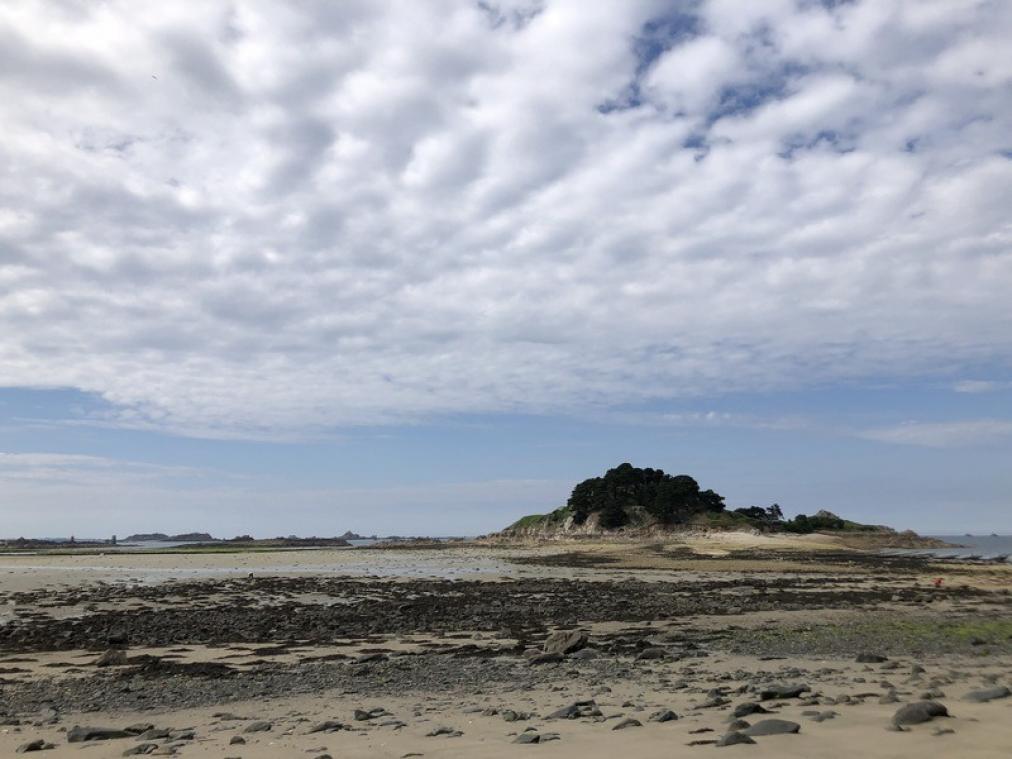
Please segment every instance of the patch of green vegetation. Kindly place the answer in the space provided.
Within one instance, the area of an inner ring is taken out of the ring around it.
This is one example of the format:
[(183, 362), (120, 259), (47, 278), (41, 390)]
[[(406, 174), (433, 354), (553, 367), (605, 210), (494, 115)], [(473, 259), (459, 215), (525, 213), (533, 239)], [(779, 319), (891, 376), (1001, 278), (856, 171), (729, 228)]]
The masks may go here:
[(534, 527), (546, 521), (548, 516), (544, 514), (533, 514), (522, 517), (511, 525), (510, 525), (509, 529), (524, 529)]
[(710, 512), (700, 516), (694, 523), (714, 528), (729, 529), (748, 527), (753, 526), (753, 521), (744, 515), (733, 512), (725, 511), (723, 512)]
[(515, 530), (529, 529), (539, 527), (547, 527), (561, 524), (571, 515), (571, 509), (567, 506), (555, 510), (547, 514), (535, 514), (524, 516), (512, 524), (508, 529)]
[(1012, 652), (1012, 619), (973, 617), (954, 619), (935, 617), (899, 617), (891, 615), (872, 614), (859, 621), (849, 623), (825, 624), (808, 627), (782, 627), (735, 631), (729, 638), (730, 648), (741, 651), (761, 651), (766, 654), (795, 655), (843, 655), (860, 651), (873, 651), (886, 654), (915, 655), (919, 653), (958, 653), (980, 655)]

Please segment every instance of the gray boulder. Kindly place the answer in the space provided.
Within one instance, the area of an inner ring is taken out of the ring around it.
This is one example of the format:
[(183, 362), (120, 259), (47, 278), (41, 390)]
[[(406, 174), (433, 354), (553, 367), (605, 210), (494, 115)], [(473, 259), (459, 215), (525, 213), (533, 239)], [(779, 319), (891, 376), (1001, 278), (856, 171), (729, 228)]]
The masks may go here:
[(24, 753), (47, 750), (54, 748), (53, 744), (48, 743), (43, 739), (38, 739), (22, 744), (15, 750), (15, 753)]
[(764, 736), (788, 734), (797, 734), (800, 730), (800, 724), (786, 720), (773, 718), (760, 721), (752, 725), (743, 731), (745, 735), (754, 737), (759, 736)]
[(553, 719), (576, 719), (584, 717), (595, 717), (602, 716), (602, 713), (594, 700), (586, 700), (584, 701), (579, 701), (548, 714), (546, 718)]
[(125, 738), (131, 735), (123, 730), (111, 728), (74, 726), (67, 734), (67, 738), (68, 742), (84, 742), (98, 740), (107, 740)]
[(666, 649), (659, 647), (648, 647), (640, 652), (635, 658), (638, 660), (656, 660), (665, 658), (666, 654)]
[(729, 721), (754, 714), (768, 714), (770, 712), (759, 704), (754, 702), (747, 702), (737, 705), (733, 710)]
[(760, 692), (760, 700), (765, 701), (767, 700), (797, 698), (801, 696), (805, 693), (811, 691), (810, 687), (802, 684), (796, 685), (775, 684), (763, 688)]
[(543, 649), (546, 654), (552, 654), (565, 655), (578, 651), (586, 646), (589, 638), (586, 632), (581, 630), (571, 630), (569, 631), (558, 631), (548, 636), (543, 645)]
[(642, 727), (642, 723), (638, 720), (633, 718), (625, 718), (613, 726), (611, 730), (621, 730), (633, 727)]
[(540, 743), (541, 737), (538, 733), (532, 732), (525, 732), (517, 736), (513, 742), (517, 744), (536, 744)]
[(984, 703), (993, 700), (1006, 698), (1012, 696), (1012, 692), (1008, 687), (1002, 686), (972, 691), (964, 695), (964, 700), (979, 703)]
[(118, 648), (112, 648), (105, 651), (95, 662), (95, 666), (99, 667), (118, 666), (123, 666), (129, 664), (126, 650)]
[(895, 726), (919, 724), (930, 721), (937, 717), (945, 717), (950, 716), (945, 706), (933, 701), (919, 701), (902, 706), (895, 714), (892, 721)]
[(146, 755), (152, 753), (160, 747), (157, 743), (147, 742), (143, 742), (125, 750), (122, 755), (125, 757), (127, 756)]
[(730, 731), (714, 744), (718, 747), (723, 747), (736, 745), (753, 744), (757, 743), (750, 737), (739, 731)]

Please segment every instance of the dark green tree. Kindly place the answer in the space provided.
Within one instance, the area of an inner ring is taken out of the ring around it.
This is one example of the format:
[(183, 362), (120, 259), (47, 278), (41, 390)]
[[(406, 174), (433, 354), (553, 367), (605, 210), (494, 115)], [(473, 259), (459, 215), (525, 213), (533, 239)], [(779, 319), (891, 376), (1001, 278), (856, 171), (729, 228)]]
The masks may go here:
[(590, 478), (578, 484), (573, 490), (568, 503), (577, 524), (583, 523), (591, 513), (600, 513), (600, 524), (606, 528), (616, 528), (628, 523), (631, 509), (642, 508), (661, 523), (668, 524), (681, 523), (700, 513), (718, 513), (724, 510), (724, 499), (712, 490), (700, 491), (698, 483), (688, 475), (671, 476), (658, 469), (641, 469), (625, 463), (607, 471), (603, 477)]

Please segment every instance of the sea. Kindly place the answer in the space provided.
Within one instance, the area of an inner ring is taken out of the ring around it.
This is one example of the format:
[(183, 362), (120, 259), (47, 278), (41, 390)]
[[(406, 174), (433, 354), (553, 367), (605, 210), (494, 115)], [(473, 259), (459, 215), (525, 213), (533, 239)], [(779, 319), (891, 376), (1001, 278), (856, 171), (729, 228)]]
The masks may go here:
[(1005, 562), (1012, 563), (1012, 535), (1006, 534), (975, 535), (965, 534), (963, 535), (929, 535), (925, 537), (937, 538), (958, 547), (948, 548), (886, 549), (885, 553), (896, 555), (933, 556), (939, 558), (962, 559), (973, 559), (985, 561)]

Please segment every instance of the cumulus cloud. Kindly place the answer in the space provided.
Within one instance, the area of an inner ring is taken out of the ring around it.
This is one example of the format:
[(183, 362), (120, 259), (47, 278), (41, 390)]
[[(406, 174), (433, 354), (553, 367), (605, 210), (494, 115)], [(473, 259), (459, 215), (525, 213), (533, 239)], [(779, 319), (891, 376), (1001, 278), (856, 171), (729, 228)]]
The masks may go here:
[(0, 386), (72, 387), (100, 395), (117, 409), (110, 422), (201, 435), (305, 435), (341, 426), (413, 420), (449, 412), (567, 412), (631, 402), (882, 376), (915, 376), (984, 361), (1012, 361), (1012, 229), (1009, 225), (1012, 12), (1002, 3), (968, 0), (740, 3), (717, 0), (673, 6), (658, 0), (589, 4), (572, 0), (405, 3), (361, 2), (151, 4), (18, 1), (2, 4), (0, 17)]

